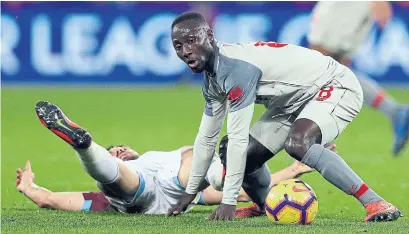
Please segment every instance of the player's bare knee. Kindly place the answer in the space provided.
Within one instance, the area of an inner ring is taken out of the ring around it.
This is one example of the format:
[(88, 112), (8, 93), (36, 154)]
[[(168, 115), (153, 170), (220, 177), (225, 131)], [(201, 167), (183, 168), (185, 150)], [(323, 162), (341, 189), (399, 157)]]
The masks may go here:
[(308, 139), (305, 138), (306, 134), (299, 132), (288, 135), (290, 136), (285, 141), (284, 147), (287, 153), (295, 159), (299, 161), (301, 161), (303, 157), (308, 150), (309, 147), (311, 146)]
[(114, 197), (125, 200), (126, 201), (131, 201), (134, 197), (137, 191), (137, 187), (133, 190), (128, 190), (121, 185), (121, 181), (118, 180), (118, 181), (109, 184), (105, 184), (98, 182), (97, 181), (97, 186), (100, 190), (102, 192), (106, 195), (110, 197)]
[(295, 121), (290, 131), (290, 133), (285, 142), (284, 147), (287, 153), (295, 159), (301, 161), (311, 146), (315, 144), (320, 144), (322, 140), (322, 134), (320, 129), (318, 125), (312, 120), (303, 118), (304, 119), (299, 119)]

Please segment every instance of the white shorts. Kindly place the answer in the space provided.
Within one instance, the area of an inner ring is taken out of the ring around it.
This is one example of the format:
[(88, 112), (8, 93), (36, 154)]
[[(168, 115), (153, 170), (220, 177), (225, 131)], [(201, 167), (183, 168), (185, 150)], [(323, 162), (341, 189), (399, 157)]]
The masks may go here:
[(250, 133), (254, 138), (275, 154), (284, 149), (284, 143), (287, 138), (290, 131), (291, 127), (295, 120), (303, 118), (312, 120), (319, 126), (322, 133), (322, 146), (336, 139), (339, 135), (346, 127), (357, 115), (361, 110), (363, 103), (363, 93), (359, 82), (351, 70), (342, 65), (342, 72), (336, 76), (327, 84), (309, 101), (301, 108), (295, 112), (290, 114), (284, 114), (279, 115), (273, 110), (267, 110), (265, 114), (252, 126)]
[(359, 47), (367, 37), (373, 24), (370, 14), (369, 2), (340, 2), (326, 1), (324, 2), (318, 2), (315, 6), (312, 13), (312, 19), (309, 32), (307, 36), (309, 44), (321, 46), (335, 54), (351, 58)]
[(121, 198), (107, 197), (111, 202), (120, 212), (127, 213), (158, 214), (166, 214), (171, 207), (177, 203), (184, 193), (185, 188), (179, 184), (178, 175), (181, 164), (182, 149), (169, 152), (148, 152), (136, 160), (128, 161), (123, 162), (130, 168), (138, 173), (140, 182), (139, 188), (131, 202), (128, 202)]

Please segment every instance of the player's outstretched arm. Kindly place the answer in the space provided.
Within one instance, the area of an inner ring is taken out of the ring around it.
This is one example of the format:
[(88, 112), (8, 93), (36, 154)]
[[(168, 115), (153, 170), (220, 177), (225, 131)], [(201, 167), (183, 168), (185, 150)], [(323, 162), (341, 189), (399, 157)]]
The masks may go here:
[(81, 211), (84, 200), (83, 196), (81, 192), (53, 192), (43, 187), (37, 186), (34, 182), (34, 174), (31, 168), (31, 164), (28, 160), (25, 167), (22, 171), (19, 167), (17, 170), (17, 179), (16, 183), (18, 191), (22, 193), (27, 197), (34, 203), (41, 208), (48, 208), (61, 210), (72, 211)]
[(199, 191), (213, 158), (218, 139), (223, 123), (224, 118), (226, 111), (226, 102), (212, 101), (206, 102), (206, 105), (197, 136), (195, 140), (193, 152), (192, 168), (190, 172), (188, 183), (186, 189), (185, 194), (179, 201), (179, 202), (168, 211), (168, 216), (173, 216), (181, 214), (191, 203), (194, 199)]

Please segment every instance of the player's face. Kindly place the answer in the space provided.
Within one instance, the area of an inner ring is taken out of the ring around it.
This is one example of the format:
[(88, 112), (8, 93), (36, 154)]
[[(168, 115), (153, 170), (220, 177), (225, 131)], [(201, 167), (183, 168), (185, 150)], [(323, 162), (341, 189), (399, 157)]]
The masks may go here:
[(113, 146), (109, 151), (109, 153), (113, 156), (121, 159), (125, 161), (128, 160), (138, 159), (139, 155), (136, 151), (131, 148), (127, 146)]
[(210, 67), (209, 60), (213, 55), (213, 49), (212, 44), (213, 40), (213, 34), (210, 29), (200, 25), (192, 20), (188, 20), (175, 25), (172, 31), (172, 40), (174, 48), (179, 58), (187, 64), (192, 71), (196, 73), (200, 73)]

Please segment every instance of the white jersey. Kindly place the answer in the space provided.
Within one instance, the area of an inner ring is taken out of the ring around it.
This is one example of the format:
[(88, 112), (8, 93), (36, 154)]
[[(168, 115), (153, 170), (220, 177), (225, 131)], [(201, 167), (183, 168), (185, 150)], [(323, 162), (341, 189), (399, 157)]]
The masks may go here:
[[(241, 61), (248, 64), (241, 69), (249, 69), (253, 70), (255, 74), (260, 74), (255, 90), (255, 101), (258, 104), (264, 104), (268, 107), (273, 108), (282, 108), (286, 112), (293, 112), (302, 104), (317, 92), (332, 78), (342, 70), (340, 64), (328, 56), (324, 56), (319, 52), (295, 45), (272, 42), (255, 42), (257, 43), (239, 44), (225, 44), (219, 43), (220, 55), (219, 66), (228, 65), (229, 60)], [(239, 70), (233, 78), (224, 80), (225, 84), (234, 83), (244, 91), (251, 82), (247, 77), (241, 78), (237, 73), (241, 73), (240, 68), (234, 68)], [(254, 71), (259, 70), (259, 72)]]
[[(307, 103), (327, 84), (333, 80), (342, 77), (345, 67), (330, 57), (323, 55), (319, 52), (299, 46), (272, 42), (257, 42), (244, 44), (230, 44), (218, 43), (214, 68), (215, 74), (206, 74), (204, 78), (203, 94), (206, 102), (204, 113), (195, 144), (193, 165), (186, 192), (190, 194), (196, 193), (210, 163), (226, 113), (227, 115), (227, 130), (229, 137), (229, 146), (227, 152), (227, 169), (222, 203), (235, 205), (243, 178), (246, 159), (246, 151), (251, 121), (253, 116), (254, 104), (263, 104), (269, 109), (277, 110), (277, 114), (286, 114), (294, 112)], [(360, 90), (360, 85), (355, 89)]]
[(125, 165), (137, 172), (139, 176), (140, 183), (139, 188), (132, 202), (127, 202), (121, 199), (106, 196), (111, 202), (120, 212), (127, 213), (158, 214), (166, 214), (171, 207), (177, 203), (177, 202), (184, 193), (184, 188), (179, 183), (178, 178), (178, 174), (181, 164), (181, 156), (184, 151), (180, 149), (168, 152), (160, 151), (149, 151), (142, 155), (136, 160), (124, 161)]

